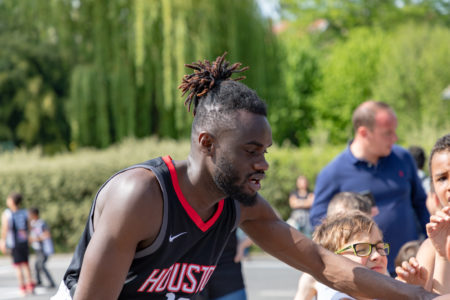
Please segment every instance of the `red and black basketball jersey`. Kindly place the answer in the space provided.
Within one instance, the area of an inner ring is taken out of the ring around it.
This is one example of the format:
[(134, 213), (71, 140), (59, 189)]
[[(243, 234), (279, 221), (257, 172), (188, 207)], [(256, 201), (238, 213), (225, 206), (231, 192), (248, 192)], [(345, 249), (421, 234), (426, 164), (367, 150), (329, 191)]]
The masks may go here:
[[(133, 168), (146, 168), (150, 170), (156, 175), (162, 190), (164, 204), (162, 225), (159, 233), (152, 245), (137, 252), (131, 265), (122, 289), (119, 299), (156, 299), (185, 300), (204, 289), (215, 268), (218, 260), (239, 219), (239, 204), (232, 199), (222, 199), (217, 205), (216, 211), (207, 222), (203, 221), (185, 199), (179, 186), (176, 172), (170, 156), (165, 156), (136, 165), (116, 173), (112, 178), (118, 174)], [(79, 276), (85, 251), (93, 233), (92, 221), (97, 194), (93, 203), (87, 224), (68, 269), (64, 276), (64, 282), (73, 296)], [(107, 183), (109, 179), (100, 189)]]

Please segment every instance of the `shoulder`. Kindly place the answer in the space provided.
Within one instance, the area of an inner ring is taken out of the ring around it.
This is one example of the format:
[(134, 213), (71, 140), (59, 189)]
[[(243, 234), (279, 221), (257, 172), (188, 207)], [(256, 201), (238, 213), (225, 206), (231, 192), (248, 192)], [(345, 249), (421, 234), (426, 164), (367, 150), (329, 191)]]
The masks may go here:
[[(163, 205), (161, 188), (155, 174), (150, 170), (143, 168), (134, 168), (118, 174), (108, 181), (99, 193), (97, 199), (94, 216), (94, 231), (98, 223), (105, 224), (113, 229), (113, 227), (119, 227), (129, 230), (129, 232), (133, 231), (143, 239), (147, 238), (154, 235), (153, 229), (159, 229), (162, 217), (162, 209)], [(100, 219), (110, 220), (108, 222), (99, 222)]]
[(391, 153), (391, 157), (392, 156), (399, 159), (403, 161), (407, 161), (408, 163), (413, 161), (412, 157), (408, 150), (398, 145), (393, 145)]
[(345, 165), (350, 164), (350, 161), (348, 157), (347, 149), (343, 151), (335, 157), (322, 169), (320, 173), (329, 173), (335, 170), (336, 170), (337, 167)]
[(157, 199), (162, 197), (159, 183), (154, 173), (148, 169), (142, 168), (136, 168), (127, 170), (113, 177), (103, 188), (99, 193), (98, 198), (100, 208), (107, 201), (109, 205), (116, 204), (114, 205), (132, 207), (136, 205), (144, 205), (148, 202), (152, 202), (152, 199)]

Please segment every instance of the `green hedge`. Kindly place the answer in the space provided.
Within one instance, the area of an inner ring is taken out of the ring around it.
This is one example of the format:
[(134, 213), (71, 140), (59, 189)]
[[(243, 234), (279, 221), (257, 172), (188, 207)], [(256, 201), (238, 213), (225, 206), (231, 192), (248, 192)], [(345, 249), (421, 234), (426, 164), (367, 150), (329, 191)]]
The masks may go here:
[[(86, 219), (93, 198), (99, 187), (115, 172), (130, 165), (158, 156), (169, 154), (175, 159), (184, 159), (188, 154), (190, 145), (188, 141), (161, 141), (154, 138), (150, 138), (142, 140), (129, 140), (105, 150), (84, 149), (72, 154), (63, 154), (52, 157), (42, 157), (39, 149), (28, 151), (22, 150), (0, 154), (0, 183), (0, 197), (5, 200), (10, 191), (17, 191), (24, 194), (24, 207), (38, 206), (41, 211), (41, 216), (50, 224), (57, 251), (73, 251), (85, 226)], [(301, 173), (307, 176), (312, 183), (320, 169), (344, 147), (326, 148), (301, 148), (285, 147), (281, 148), (274, 146), (269, 151), (267, 158), (271, 166), (263, 183), (262, 193), (280, 213), (284, 219), (289, 215), (288, 195), (295, 185), (296, 177)], [(5, 201), (1, 201), (0, 209), (5, 209)]]

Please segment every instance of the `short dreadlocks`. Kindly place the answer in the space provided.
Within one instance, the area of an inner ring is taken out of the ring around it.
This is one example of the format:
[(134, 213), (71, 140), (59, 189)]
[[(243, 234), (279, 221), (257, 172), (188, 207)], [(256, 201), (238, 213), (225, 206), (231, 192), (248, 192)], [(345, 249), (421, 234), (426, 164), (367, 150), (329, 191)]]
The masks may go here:
[(231, 79), (232, 73), (239, 73), (248, 69), (248, 67), (241, 68), (241, 63), (230, 64), (225, 58), (227, 52), (220, 56), (213, 62), (206, 60), (184, 65), (194, 70), (194, 73), (183, 77), (180, 87), (184, 95), (188, 93), (185, 104), (190, 112), (192, 105), (193, 107), (192, 111), (194, 116), (193, 129), (207, 125), (213, 125), (222, 126), (232, 120), (229, 118), (232, 111), (243, 110), (260, 115), (267, 116), (266, 104), (257, 96), (256, 92), (245, 85), (236, 81), (244, 79), (245, 75), (235, 79)]

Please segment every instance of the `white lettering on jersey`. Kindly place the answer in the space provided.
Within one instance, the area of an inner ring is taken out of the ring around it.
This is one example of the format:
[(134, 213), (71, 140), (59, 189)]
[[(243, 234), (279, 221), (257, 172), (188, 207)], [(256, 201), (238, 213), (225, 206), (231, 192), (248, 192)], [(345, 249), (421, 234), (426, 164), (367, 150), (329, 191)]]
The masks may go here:
[[(180, 268), (180, 263), (176, 263), (172, 272), (169, 282), (167, 290), (171, 292), (177, 292), (181, 289), (181, 285), (183, 281), (187, 267), (187, 263), (183, 263), (181, 269), (179, 276), (178, 272)], [(176, 285), (174, 285), (175, 279), (178, 277), (178, 280)]]
[[(187, 294), (192, 294), (203, 290), (210, 278), (216, 266), (201, 266), (197, 264), (180, 263), (176, 263), (165, 269), (154, 269), (137, 291), (139, 292), (154, 293), (152, 292), (159, 293), (166, 291), (175, 293), (180, 291)], [(169, 295), (172, 293), (168, 293), (165, 295)]]
[(182, 287), (182, 291), (186, 293), (192, 293), (196, 290), (197, 284), (197, 280), (196, 278), (193, 274), (193, 272), (199, 273), (201, 269), (200, 265), (192, 264), (190, 265), (189, 266), (187, 272), (187, 279), (190, 281), (191, 285), (189, 286), (187, 282), (183, 283)]

